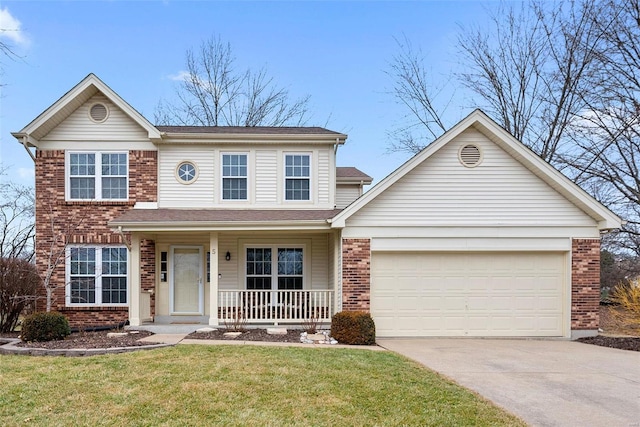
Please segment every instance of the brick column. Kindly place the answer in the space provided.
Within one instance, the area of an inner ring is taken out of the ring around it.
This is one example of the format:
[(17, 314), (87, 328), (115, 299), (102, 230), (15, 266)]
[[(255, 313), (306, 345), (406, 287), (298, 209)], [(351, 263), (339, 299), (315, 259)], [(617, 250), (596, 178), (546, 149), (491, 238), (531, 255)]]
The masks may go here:
[(577, 330), (597, 332), (599, 325), (600, 277), (600, 239), (572, 239), (571, 293), (571, 331)]
[(370, 266), (371, 260), (370, 239), (348, 239), (346, 238), (342, 240), (342, 309), (345, 311), (370, 311)]

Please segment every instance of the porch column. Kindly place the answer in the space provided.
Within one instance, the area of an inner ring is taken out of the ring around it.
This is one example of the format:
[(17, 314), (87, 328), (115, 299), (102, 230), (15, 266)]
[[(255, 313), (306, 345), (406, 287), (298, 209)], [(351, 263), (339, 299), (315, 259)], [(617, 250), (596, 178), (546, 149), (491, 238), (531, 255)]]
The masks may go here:
[(219, 273), (218, 266), (218, 232), (210, 232), (210, 288), (209, 293), (210, 297), (209, 306), (209, 311), (210, 315), (209, 322), (209, 326), (218, 326), (218, 277)]
[(140, 295), (141, 291), (140, 278), (140, 235), (137, 233), (131, 233), (131, 240), (129, 272), (130, 283), (129, 290), (129, 321), (131, 326), (141, 326), (140, 307)]

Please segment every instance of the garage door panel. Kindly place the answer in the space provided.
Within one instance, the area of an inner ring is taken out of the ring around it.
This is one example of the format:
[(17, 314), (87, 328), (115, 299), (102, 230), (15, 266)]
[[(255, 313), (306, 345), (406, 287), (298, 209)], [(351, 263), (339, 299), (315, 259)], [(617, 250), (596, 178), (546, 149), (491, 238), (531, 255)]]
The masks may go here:
[(566, 281), (566, 254), (560, 253), (373, 253), (371, 271), (371, 309), (379, 336), (561, 336), (563, 328), (563, 288)]

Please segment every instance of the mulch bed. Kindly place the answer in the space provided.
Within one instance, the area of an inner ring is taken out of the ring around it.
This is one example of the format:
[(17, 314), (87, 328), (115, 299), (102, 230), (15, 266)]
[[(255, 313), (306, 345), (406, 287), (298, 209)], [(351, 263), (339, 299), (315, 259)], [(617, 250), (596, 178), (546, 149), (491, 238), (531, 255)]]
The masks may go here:
[[(139, 342), (140, 338), (152, 335), (152, 333), (145, 331), (141, 331), (137, 334), (131, 334), (124, 337), (110, 338), (106, 336), (109, 331), (100, 331), (98, 332), (78, 332), (72, 334), (64, 340), (38, 343), (21, 343), (17, 346), (24, 347), (46, 349), (65, 349), (82, 348), (89, 349), (142, 346), (152, 344), (148, 342)], [(615, 309), (608, 306), (602, 306), (600, 310), (601, 326), (604, 333), (596, 337), (580, 338), (579, 342), (589, 344), (634, 351), (640, 351), (640, 331), (636, 328), (631, 328), (627, 325), (621, 325), (613, 319), (609, 310)], [(300, 342), (301, 329), (289, 329), (287, 335), (273, 335), (267, 334), (266, 329), (250, 329), (236, 337), (226, 337), (222, 334), (227, 331), (224, 327), (214, 331), (205, 333), (192, 333), (185, 338), (193, 339), (239, 341), (252, 341), (285, 342), (295, 343)], [(3, 338), (18, 338), (19, 333), (0, 333), (0, 345)], [(608, 336), (613, 335), (631, 335), (629, 336)]]
[(622, 349), (623, 350), (640, 351), (640, 337), (615, 337), (605, 336), (599, 335), (599, 336), (583, 338), (578, 339), (579, 342), (612, 348)]
[(143, 346), (153, 344), (149, 342), (139, 342), (141, 338), (153, 335), (151, 332), (141, 331), (135, 334), (131, 334), (121, 337), (107, 337), (107, 333), (112, 331), (98, 331), (96, 332), (77, 332), (73, 333), (63, 340), (57, 340), (46, 342), (22, 342), (17, 344), (17, 347), (47, 349), (93, 349)]
[(278, 342), (287, 342), (289, 343), (300, 342), (300, 333), (303, 331), (296, 329), (287, 329), (287, 334), (279, 335), (271, 334), (267, 334), (266, 329), (248, 329), (240, 335), (236, 337), (229, 337), (223, 336), (227, 329), (218, 329), (211, 332), (200, 333), (196, 332), (192, 333), (185, 338), (190, 339), (217, 340), (240, 341), (255, 341)]

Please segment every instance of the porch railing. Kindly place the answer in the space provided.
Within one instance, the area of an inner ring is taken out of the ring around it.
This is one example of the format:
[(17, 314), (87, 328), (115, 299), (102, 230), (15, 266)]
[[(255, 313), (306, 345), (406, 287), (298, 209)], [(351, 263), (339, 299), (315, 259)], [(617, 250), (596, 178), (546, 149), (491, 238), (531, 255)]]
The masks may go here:
[(240, 319), (248, 323), (300, 323), (313, 320), (324, 323), (330, 322), (334, 311), (334, 290), (219, 290), (218, 303), (219, 323), (232, 322)]

